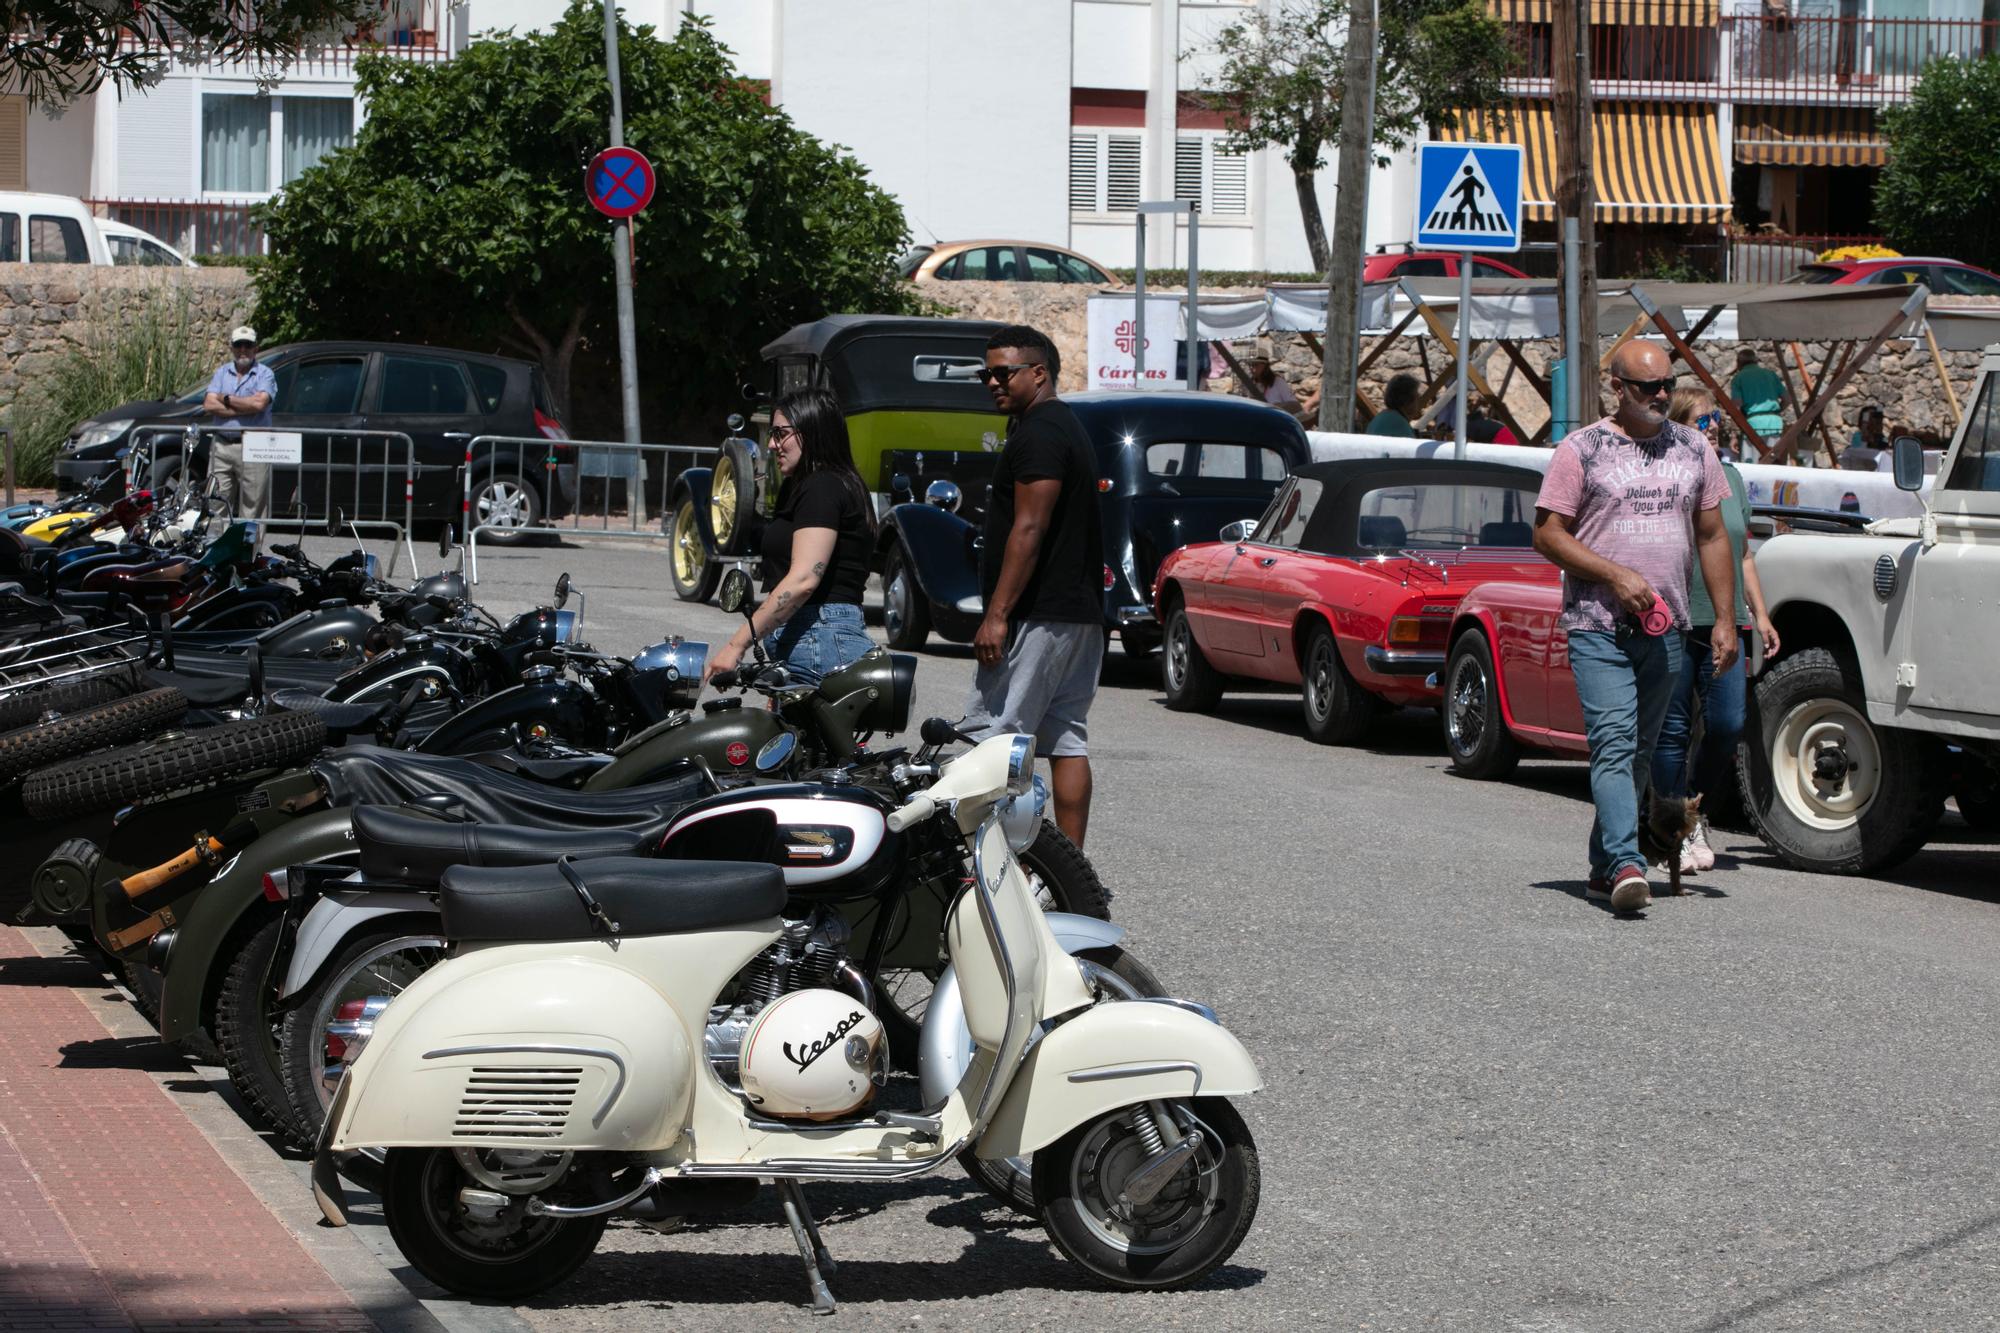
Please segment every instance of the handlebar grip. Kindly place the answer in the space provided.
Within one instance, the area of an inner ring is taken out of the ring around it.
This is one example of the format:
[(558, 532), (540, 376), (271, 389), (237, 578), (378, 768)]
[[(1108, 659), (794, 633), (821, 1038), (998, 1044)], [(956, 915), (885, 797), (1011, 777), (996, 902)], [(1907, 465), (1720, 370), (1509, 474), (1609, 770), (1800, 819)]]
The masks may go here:
[(928, 793), (915, 796), (911, 800), (888, 815), (886, 822), (889, 829), (894, 832), (900, 832), (933, 816), (938, 808), (934, 799)]
[(924, 744), (932, 746), (941, 746), (957, 738), (957, 730), (947, 719), (936, 717), (924, 719), (920, 728), (920, 736)]
[(735, 687), (738, 682), (738, 672), (735, 668), (716, 672), (710, 679), (710, 684), (719, 689), (726, 689)]

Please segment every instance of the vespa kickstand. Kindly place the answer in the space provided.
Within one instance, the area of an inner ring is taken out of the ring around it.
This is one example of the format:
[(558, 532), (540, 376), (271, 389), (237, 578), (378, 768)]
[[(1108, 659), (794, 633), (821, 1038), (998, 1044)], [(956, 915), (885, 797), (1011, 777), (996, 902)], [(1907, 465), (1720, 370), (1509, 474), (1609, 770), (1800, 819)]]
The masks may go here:
[(776, 1180), (785, 1215), (806, 1269), (816, 1315), (832, 1315), (835, 1311), (835, 1301), (824, 1275), (837, 1272), (837, 1265), (824, 1246), (817, 1225), (804, 1196), (802, 1187), (796, 1178)]

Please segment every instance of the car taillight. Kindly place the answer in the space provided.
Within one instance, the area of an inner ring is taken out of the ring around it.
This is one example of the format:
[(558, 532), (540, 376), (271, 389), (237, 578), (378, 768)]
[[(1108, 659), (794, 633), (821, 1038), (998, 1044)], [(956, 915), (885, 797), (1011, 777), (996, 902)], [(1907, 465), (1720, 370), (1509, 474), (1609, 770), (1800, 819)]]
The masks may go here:
[(1105, 591), (1111, 591), (1115, 586), (1115, 575), (1112, 567), (1107, 564), (1103, 566), (1103, 587)]
[(1442, 647), (1447, 640), (1451, 617), (1448, 613), (1443, 615), (1431, 614), (1394, 617), (1390, 623), (1387, 639), (1388, 644), (1409, 647)]
[(1097, 488), (1100, 493), (1109, 493), (1113, 487), (1113, 479), (1105, 478), (1099, 480), (1097, 484)]
[(533, 409), (533, 418), (536, 428), (541, 435), (550, 440), (567, 441), (570, 437), (560, 422), (537, 409)]

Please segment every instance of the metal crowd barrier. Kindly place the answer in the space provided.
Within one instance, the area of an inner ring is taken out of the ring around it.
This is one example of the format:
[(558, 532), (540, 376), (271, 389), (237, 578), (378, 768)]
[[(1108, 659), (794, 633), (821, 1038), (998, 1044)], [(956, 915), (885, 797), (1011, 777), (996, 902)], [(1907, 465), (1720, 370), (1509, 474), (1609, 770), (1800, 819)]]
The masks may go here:
[[(391, 533), (394, 544), (385, 577), (394, 577), (401, 549), (408, 549), (414, 570), (416, 561), (412, 540), (415, 480), (422, 473), (446, 471), (444, 465), (420, 465), (408, 434), (384, 430), (272, 427), (273, 433), (297, 435), (301, 441), (301, 461), (298, 465), (270, 464), (270, 516), (260, 520), (263, 529), (305, 532), (323, 529), (339, 510), (345, 529)], [(178, 457), (185, 476), (186, 428), (157, 426), (135, 429), (125, 462), (128, 488), (150, 486), (162, 460)], [(231, 433), (202, 428), (198, 433), (212, 445), (218, 437)]]
[[(525, 479), (541, 475), (543, 496), (562, 496), (564, 517), (552, 520), (545, 512), (536, 531), (614, 538), (662, 539), (670, 534), (672, 488), (681, 471), (719, 453), (718, 447), (596, 441), (556, 441), (545, 438), (484, 435), (468, 441), (461, 473), (462, 517), (472, 582), (478, 583), (478, 539), (481, 534), (521, 532), (518, 521), (482, 521), (473, 506), (473, 478), (476, 453), (482, 477), (502, 472)], [(584, 482), (600, 481), (595, 505), (585, 504)], [(622, 486), (624, 510), (613, 508), (613, 488)], [(656, 517), (647, 520), (649, 506)]]

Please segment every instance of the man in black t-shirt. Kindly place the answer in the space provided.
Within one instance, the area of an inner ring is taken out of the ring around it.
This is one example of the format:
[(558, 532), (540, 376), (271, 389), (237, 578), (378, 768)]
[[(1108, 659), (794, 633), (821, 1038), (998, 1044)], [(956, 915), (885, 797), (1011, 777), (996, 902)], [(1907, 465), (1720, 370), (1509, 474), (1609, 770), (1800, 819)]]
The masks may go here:
[(1095, 459), (1088, 435), (1069, 408), (1058, 400), (1059, 353), (1047, 336), (1027, 326), (1008, 326), (991, 335), (981, 376), (999, 409), (1009, 415), (1009, 433), (995, 467), (984, 523), (981, 574), (985, 614), (973, 643), (978, 670), (968, 711), (974, 732), (1026, 732), (1035, 735), (1037, 754), (1050, 760), (1056, 824), (1080, 847), (1085, 840), (1092, 787), (1085, 720), (1096, 690), (1104, 649), (1102, 590), (1103, 557)]

